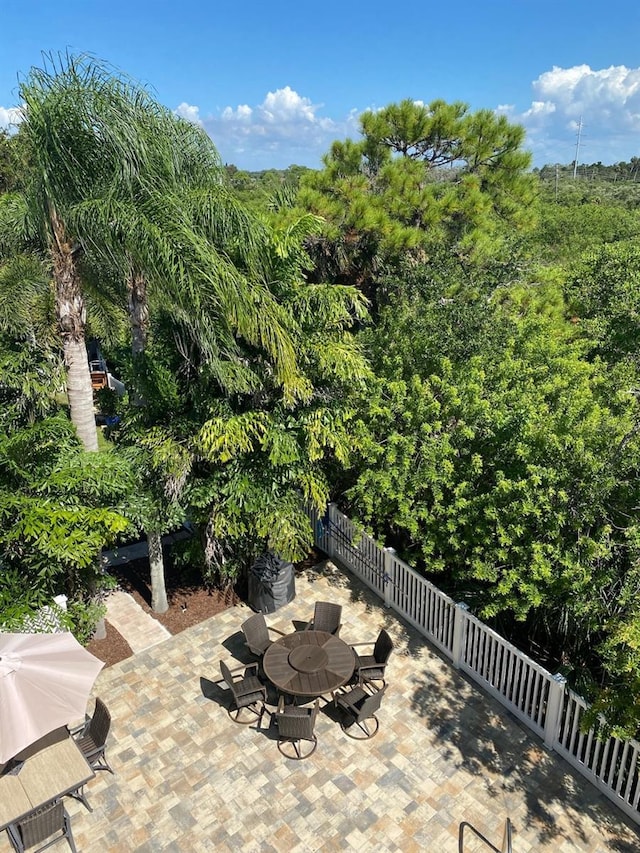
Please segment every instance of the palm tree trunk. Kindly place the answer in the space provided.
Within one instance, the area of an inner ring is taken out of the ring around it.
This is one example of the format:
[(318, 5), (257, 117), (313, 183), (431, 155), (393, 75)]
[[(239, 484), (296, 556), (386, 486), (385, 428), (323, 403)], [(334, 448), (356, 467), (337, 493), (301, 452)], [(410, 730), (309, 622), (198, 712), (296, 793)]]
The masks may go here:
[[(54, 209), (50, 206), (50, 220), (54, 236), (51, 248), (56, 294), (56, 311), (63, 344), (64, 359), (67, 370), (67, 392), (71, 418), (85, 451), (98, 451), (97, 429), (94, 412), (93, 393), (85, 339), (86, 312), (74, 255), (76, 251), (66, 236), (64, 228)], [(106, 635), (106, 621), (102, 618), (96, 623), (94, 635), (96, 639), (104, 639)], [(96, 557), (100, 561), (100, 551)]]
[(147, 531), (147, 536), (150, 570), (152, 593), (152, 601), (151, 605), (154, 612), (163, 613), (167, 611), (169, 607), (166, 594), (163, 556), (162, 551), (162, 541), (160, 533), (152, 532)]
[(132, 270), (127, 281), (129, 315), (131, 328), (131, 340), (132, 354), (134, 358), (145, 350), (149, 316), (149, 311), (146, 280), (144, 275)]
[(130, 392), (130, 400), (135, 407), (142, 407), (145, 401), (139, 390), (139, 380), (138, 371), (144, 369), (139, 357), (143, 355), (146, 347), (149, 313), (147, 283), (144, 274), (137, 272), (131, 265), (127, 282), (128, 308), (131, 336), (131, 347), (134, 369), (134, 385)]
[[(129, 316), (131, 331), (131, 348), (134, 364), (137, 356), (142, 355), (145, 351), (149, 318), (149, 310), (146, 277), (142, 274), (131, 268), (127, 283)], [(162, 613), (167, 611), (169, 607), (166, 594), (164, 562), (161, 538), (161, 533), (146, 531), (147, 538), (152, 592), (152, 611)], [(144, 405), (144, 399), (135, 388), (132, 395), (132, 402), (136, 405), (140, 406)]]
[(87, 451), (98, 451), (97, 430), (93, 406), (93, 394), (84, 337), (79, 341), (69, 337), (64, 340), (64, 355), (67, 368), (67, 390), (72, 421), (76, 428), (80, 440)]
[(85, 340), (86, 313), (74, 254), (76, 250), (66, 236), (64, 226), (52, 208), (50, 216), (54, 239), (51, 249), (56, 290), (56, 307), (58, 322), (63, 343), (64, 357), (67, 370), (67, 390), (71, 419), (75, 426), (80, 439), (86, 451), (98, 451), (97, 431), (93, 405), (93, 394)]

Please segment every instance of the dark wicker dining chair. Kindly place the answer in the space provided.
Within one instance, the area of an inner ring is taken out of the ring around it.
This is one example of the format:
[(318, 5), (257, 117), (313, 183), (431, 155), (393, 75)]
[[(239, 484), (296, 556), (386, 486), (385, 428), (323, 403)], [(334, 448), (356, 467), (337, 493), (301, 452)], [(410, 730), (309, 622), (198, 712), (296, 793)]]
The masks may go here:
[[(375, 642), (350, 644), (356, 656), (354, 675), (360, 683), (375, 681), (381, 681), (383, 688), (386, 684), (385, 671), (389, 658), (394, 647), (391, 638), (383, 627), (380, 632)], [(365, 646), (373, 646), (372, 654), (362, 655), (356, 649)]]
[[(256, 719), (261, 720), (264, 711), (267, 694), (266, 687), (262, 684), (257, 676), (258, 668), (257, 663), (246, 668), (243, 666), (232, 670), (221, 660), (220, 667), (222, 675), (232, 694), (232, 702), (227, 711), (231, 719), (236, 723), (243, 725), (250, 725)], [(243, 718), (242, 713), (245, 709), (249, 711), (251, 715), (248, 719)], [(235, 675), (242, 670), (242, 675)]]
[[(312, 708), (307, 708), (295, 705), (286, 705), (282, 694), (277, 709), (273, 717), (278, 728), (278, 737), (277, 746), (282, 755), (293, 760), (304, 760), (314, 753), (317, 746), (317, 738), (314, 732), (315, 724), (319, 709), (319, 699), (316, 700)], [(301, 745), (303, 741), (311, 744), (311, 748), (303, 749)], [(287, 749), (287, 744), (292, 749)]]
[(260, 613), (256, 613), (242, 623), (241, 628), (245, 637), (246, 644), (250, 650), (256, 657), (261, 658), (267, 650), (273, 641), (269, 635), (269, 630), (284, 637), (284, 632), (267, 625), (264, 615)]
[[(38, 847), (33, 853), (37, 853), (66, 838), (72, 851), (77, 853), (72, 834), (69, 816), (60, 799), (38, 809), (20, 821), (7, 825), (7, 834), (15, 850), (22, 853), (35, 847), (45, 841), (44, 845)], [(51, 838), (57, 832), (61, 834)]]
[[(373, 737), (379, 729), (379, 721), (375, 715), (379, 708), (387, 687), (386, 685), (372, 693), (359, 686), (355, 687), (347, 693), (336, 695), (336, 704), (342, 709), (344, 716), (341, 727), (346, 734), (354, 739), (364, 740)], [(355, 735), (355, 731), (362, 732)], [(372, 720), (373, 724), (367, 723)]]
[[(71, 731), (74, 740), (87, 762), (93, 770), (106, 770), (111, 773), (113, 772), (106, 759), (105, 753), (107, 737), (111, 726), (111, 718), (110, 713), (102, 700), (97, 696), (93, 716), (87, 719), (85, 724)], [(92, 812), (93, 810), (84, 793), (84, 784), (74, 791), (69, 792), (69, 796), (79, 800), (84, 804), (88, 811)]]
[(94, 713), (84, 728), (77, 732), (74, 737), (76, 744), (93, 770), (105, 770), (114, 773), (107, 761), (105, 755), (106, 743), (111, 724), (111, 715), (101, 698), (96, 698)]
[(305, 630), (323, 631), (338, 636), (342, 626), (341, 622), (342, 606), (334, 603), (320, 601), (315, 603), (314, 614), (313, 619), (305, 626)]

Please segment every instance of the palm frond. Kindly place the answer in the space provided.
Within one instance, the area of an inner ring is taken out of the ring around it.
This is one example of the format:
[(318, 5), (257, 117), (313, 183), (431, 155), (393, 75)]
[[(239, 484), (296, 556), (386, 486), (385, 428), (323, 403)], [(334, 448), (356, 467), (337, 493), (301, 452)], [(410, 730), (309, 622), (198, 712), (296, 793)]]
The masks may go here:
[(28, 209), (25, 197), (18, 193), (6, 193), (0, 195), (0, 258), (9, 257), (14, 253), (21, 251), (27, 246), (29, 239)]
[(30, 254), (16, 254), (0, 266), (0, 329), (20, 340), (44, 347), (54, 347), (57, 336), (54, 298), (48, 266), (37, 256)]

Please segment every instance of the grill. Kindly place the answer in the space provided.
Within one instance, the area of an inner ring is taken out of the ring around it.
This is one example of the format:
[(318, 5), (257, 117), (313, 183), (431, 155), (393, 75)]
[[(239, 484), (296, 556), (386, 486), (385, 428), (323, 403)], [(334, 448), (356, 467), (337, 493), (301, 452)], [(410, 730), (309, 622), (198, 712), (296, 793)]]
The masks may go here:
[(278, 555), (272, 552), (266, 552), (255, 561), (248, 574), (248, 603), (255, 611), (267, 614), (272, 613), (295, 598), (295, 577), (293, 564), (284, 560)]

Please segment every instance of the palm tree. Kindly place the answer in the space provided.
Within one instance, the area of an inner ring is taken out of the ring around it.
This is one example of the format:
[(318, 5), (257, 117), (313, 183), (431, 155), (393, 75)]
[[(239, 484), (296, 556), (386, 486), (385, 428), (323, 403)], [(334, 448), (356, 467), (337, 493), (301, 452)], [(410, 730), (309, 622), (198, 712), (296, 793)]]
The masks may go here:
[(223, 171), (215, 146), (202, 130), (139, 98), (130, 121), (144, 156), (136, 157), (128, 181), (113, 186), (107, 194), (89, 199), (73, 210), (77, 231), (94, 236), (90, 250), (98, 265), (117, 258), (121, 279), (126, 288), (122, 296), (128, 307), (131, 327), (132, 355), (139, 355), (145, 351), (151, 302), (170, 311), (184, 341), (193, 342), (214, 363), (234, 350), (236, 337), (267, 352), (281, 381), (285, 382), (294, 396), (300, 379), (290, 333), (290, 320), (270, 290), (265, 278), (264, 257), (267, 235), (265, 227), (239, 204), (223, 183)]
[[(242, 209), (224, 186), (222, 166), (213, 142), (198, 128), (179, 119), (141, 96), (131, 117), (136, 141), (146, 154), (137, 161), (145, 166), (132, 173), (128, 182), (114, 186), (107, 195), (87, 200), (73, 211), (79, 232), (94, 235), (88, 254), (100, 267), (115, 258), (119, 264), (130, 321), (132, 361), (139, 384), (130, 391), (137, 410), (130, 418), (142, 421), (145, 430), (156, 425), (139, 376), (150, 367), (145, 359), (151, 310), (171, 316), (171, 331), (183, 350), (195, 349), (217, 375), (220, 386), (229, 391), (229, 360), (240, 363), (235, 336), (243, 337), (249, 344), (269, 349), (277, 372), (294, 387), (297, 377), (294, 352), (284, 323), (289, 322), (263, 281), (258, 248), (264, 241), (264, 229)], [(157, 445), (138, 433), (135, 441), (143, 443), (140, 470), (154, 473), (146, 477), (148, 495), (155, 494), (156, 511), (147, 513), (145, 526), (150, 562), (153, 609), (162, 613), (168, 608), (160, 533), (176, 519), (176, 484), (185, 480), (174, 472), (183, 459), (178, 452), (175, 465), (167, 465), (166, 451), (172, 442), (163, 442), (160, 454)], [(158, 481), (163, 482), (165, 495), (158, 495)], [(162, 456), (161, 463), (154, 465), (154, 456)]]
[(25, 223), (30, 236), (44, 249), (54, 282), (56, 316), (67, 372), (67, 391), (71, 417), (85, 450), (98, 450), (97, 433), (93, 409), (93, 397), (86, 348), (86, 302), (80, 265), (91, 236), (74, 228), (73, 209), (85, 201), (105, 194), (120, 181), (127, 181), (133, 158), (131, 126), (129, 119), (134, 92), (126, 81), (89, 59), (66, 57), (57, 61), (49, 57), (42, 68), (34, 68), (20, 86), (23, 115), (21, 130), (30, 165), (24, 194), (27, 208)]
[[(69, 58), (32, 71), (21, 87), (25, 116), (22, 130), (34, 169), (26, 188), (27, 225), (46, 251), (54, 284), (56, 315), (67, 367), (68, 391), (71, 415), (86, 449), (98, 448), (85, 344), (88, 286), (92, 279), (114, 283), (111, 296), (129, 307), (133, 360), (145, 355), (150, 316), (170, 317), (172, 335), (191, 368), (204, 369), (220, 397), (251, 393), (266, 380), (280, 392), (285, 407), (310, 397), (310, 381), (298, 364), (296, 349), (299, 337), (298, 322), (273, 286), (269, 230), (243, 211), (225, 189), (216, 148), (202, 131), (170, 115), (141, 89), (90, 58)], [(160, 609), (166, 607), (160, 559), (160, 519), (151, 532), (149, 554), (158, 556), (151, 568)], [(145, 406), (139, 406), (139, 419), (144, 430), (155, 424), (145, 421)], [(183, 478), (172, 473), (167, 482), (171, 490)]]
[(288, 320), (259, 274), (260, 252), (255, 250), (260, 223), (246, 214), (224, 187), (220, 160), (211, 140), (198, 128), (179, 119), (156, 103), (145, 90), (89, 57), (66, 57), (32, 70), (20, 87), (24, 116), (21, 132), (33, 168), (25, 192), (28, 208), (27, 223), (47, 251), (55, 282), (58, 321), (69, 363), (72, 410), (87, 409), (78, 395), (89, 388), (87, 371), (84, 384), (78, 381), (82, 364), (73, 356), (84, 333), (86, 307), (82, 269), (88, 263), (117, 264), (128, 286), (136, 350), (144, 347), (147, 290), (149, 286), (176, 304), (176, 313), (186, 329), (213, 353), (236, 335), (268, 352), (279, 376), (294, 393), (297, 380), (295, 353), (288, 332)]
[[(240, 563), (247, 565), (256, 548), (270, 547), (290, 559), (300, 559), (309, 547), (310, 527), (303, 500), (324, 508), (329, 493), (324, 469), (328, 459), (344, 462), (354, 438), (347, 425), (350, 417), (350, 388), (367, 380), (367, 368), (355, 336), (348, 332), (356, 319), (365, 320), (366, 302), (356, 288), (308, 284), (304, 278), (310, 262), (303, 243), (319, 227), (315, 218), (307, 215), (271, 232), (263, 250), (264, 275), (272, 293), (289, 318), (307, 391), (291, 402), (283, 384), (275, 380), (269, 357), (239, 340), (247, 381), (244, 391), (221, 387), (202, 362), (177, 392), (180, 415), (163, 430), (163, 437), (191, 456), (192, 469), (185, 486), (193, 520), (201, 526), (204, 557), (210, 571), (228, 578)], [(162, 448), (160, 433), (154, 441)]]

